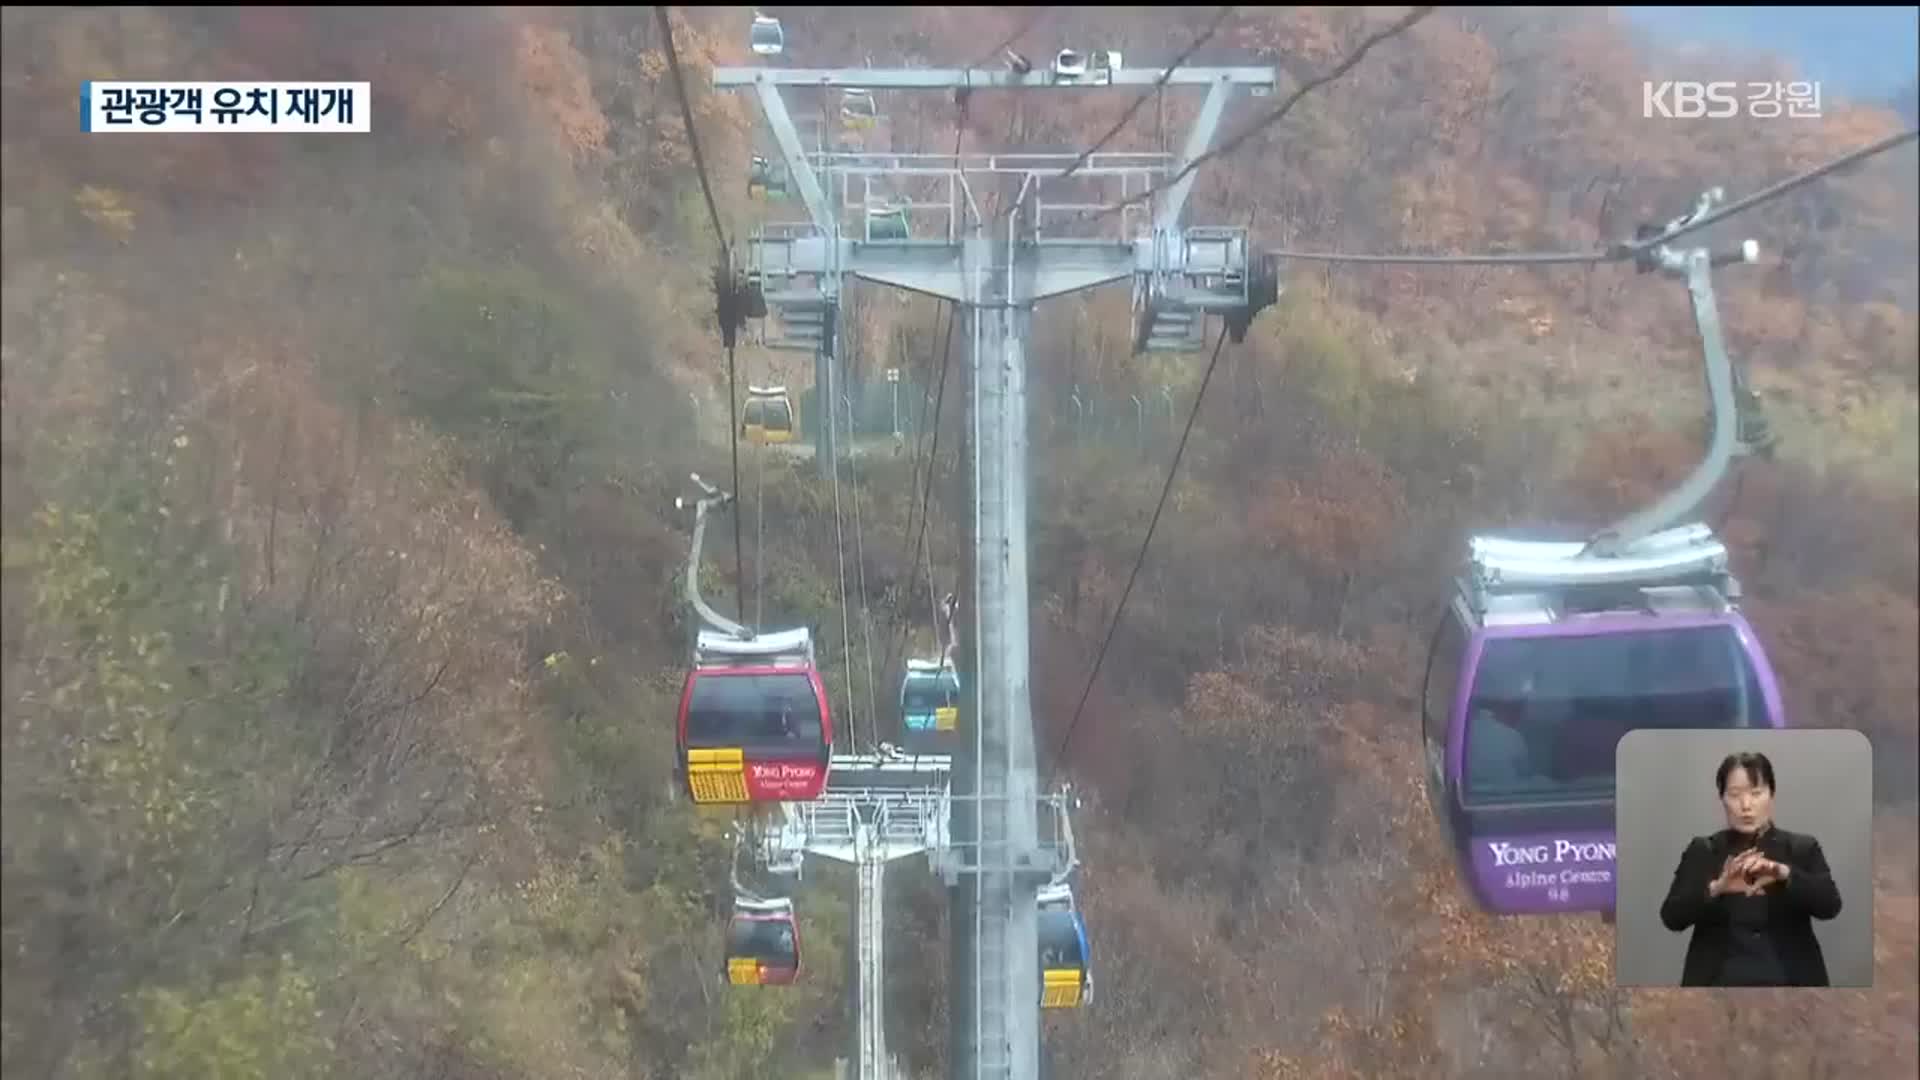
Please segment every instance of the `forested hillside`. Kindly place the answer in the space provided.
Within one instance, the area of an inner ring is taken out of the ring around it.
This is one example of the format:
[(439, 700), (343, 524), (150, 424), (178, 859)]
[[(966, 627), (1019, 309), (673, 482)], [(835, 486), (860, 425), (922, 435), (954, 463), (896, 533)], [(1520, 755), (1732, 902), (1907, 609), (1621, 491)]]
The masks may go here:
[[(0, 312), (4, 317), (4, 602), (0, 1044), (6, 1078), (824, 1078), (845, 1045), (846, 876), (811, 863), (799, 898), (808, 974), (787, 992), (728, 993), (716, 980), (729, 893), (726, 822), (669, 797), (673, 719), (692, 616), (682, 605), (688, 471), (727, 473), (726, 374), (708, 281), (715, 246), (653, 9), (5, 9), (0, 20)], [(1716, 278), (1727, 334), (1784, 439), (1717, 509), (1797, 724), (1863, 729), (1876, 744), (1876, 988), (1801, 996), (1754, 990), (1738, 1013), (1714, 998), (1612, 987), (1612, 929), (1595, 920), (1488, 920), (1465, 907), (1422, 790), (1416, 696), (1443, 580), (1467, 531), (1549, 520), (1598, 523), (1682, 476), (1704, 442), (1697, 339), (1684, 287), (1625, 266), (1445, 269), (1282, 263), (1287, 293), (1220, 362), (1161, 528), (1064, 763), (1087, 800), (1077, 822), (1100, 999), (1046, 1025), (1055, 1075), (1081, 1077), (1914, 1076), (1920, 1008), (1920, 705), (1920, 382), (1915, 157), (1911, 144), (1714, 228), (1713, 237), (1758, 239), (1764, 259)], [(1253, 224), (1265, 246), (1346, 251), (1587, 250), (1683, 212), (1708, 185), (1738, 196), (1901, 129), (1892, 110), (1833, 107), (1817, 122), (1641, 120), (1641, 71), (1622, 29), (1604, 11), (1443, 9), (1199, 175), (1188, 221)], [(1041, 307), (1032, 340), (1034, 717), (1050, 765), (1109, 624), (1206, 357), (1135, 359), (1119, 289)], [(842, 470), (841, 500), (806, 462), (742, 449), (747, 574), (771, 624), (813, 626), (837, 716), (888, 733), (904, 641), (931, 642), (923, 569), (911, 563), (912, 452), (865, 452)], [(73, 119), (78, 83), (109, 78), (370, 80), (372, 135), (83, 137)], [(1031, 17), (1027, 8), (783, 8), (791, 64), (964, 65)], [(890, 1039), (915, 1071), (944, 1076), (945, 896), (916, 859), (890, 874)], [(732, 231), (767, 212), (744, 193), (757, 111), (710, 86), (714, 64), (747, 65), (747, 8), (673, 9), (702, 150)], [(1393, 12), (1244, 7), (1189, 62), (1272, 62), (1287, 88), (1328, 69)], [(946, 324), (935, 304), (856, 285), (846, 351), (849, 383), (863, 394), (896, 365), (918, 391), (936, 383)], [(1131, 103), (1122, 92), (975, 96), (963, 120), (967, 148), (1084, 149)], [(1055, 7), (1019, 43), (1029, 57), (1109, 41), (1135, 67), (1170, 61), (1215, 9)], [(961, 332), (945, 401), (928, 546), (941, 591), (961, 572), (952, 476), (964, 431)], [(893, 148), (950, 152), (958, 114), (949, 96), (884, 97)], [(1178, 145), (1200, 98), (1171, 92), (1139, 113), (1114, 148)], [(703, 582), (723, 611), (736, 597), (730, 528), (713, 529)], [(791, 357), (741, 349), (741, 380), (811, 383)], [(853, 650), (842, 648), (844, 554)], [(1274, 98), (1230, 110), (1233, 132)]]

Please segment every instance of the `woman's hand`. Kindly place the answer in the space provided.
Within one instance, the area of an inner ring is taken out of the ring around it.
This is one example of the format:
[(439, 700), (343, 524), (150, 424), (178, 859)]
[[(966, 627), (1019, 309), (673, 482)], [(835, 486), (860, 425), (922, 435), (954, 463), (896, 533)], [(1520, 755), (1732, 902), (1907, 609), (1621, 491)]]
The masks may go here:
[(1788, 880), (1791, 872), (1790, 867), (1786, 864), (1761, 857), (1752, 862), (1747, 872), (1755, 891), (1762, 890), (1776, 883), (1783, 883)]
[(1710, 883), (1708, 896), (1713, 897), (1731, 894), (1752, 895), (1761, 888), (1749, 879), (1749, 873), (1756, 873), (1760, 864), (1773, 865), (1756, 849), (1749, 849), (1726, 859), (1719, 877)]

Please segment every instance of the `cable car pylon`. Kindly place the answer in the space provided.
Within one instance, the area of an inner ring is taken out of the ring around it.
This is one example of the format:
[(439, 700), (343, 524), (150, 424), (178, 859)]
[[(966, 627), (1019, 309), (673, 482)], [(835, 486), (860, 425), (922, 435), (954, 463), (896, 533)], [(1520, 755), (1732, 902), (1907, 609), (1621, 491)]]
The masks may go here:
[[(1255, 313), (1276, 302), (1280, 287), (1270, 259), (1252, 255), (1249, 228), (1185, 227), (1180, 221), (1192, 187), (1192, 172), (1161, 189), (1152, 209), (1135, 211), (1128, 194), (1187, 169), (1208, 151), (1231, 96), (1244, 89), (1272, 91), (1277, 76), (1273, 66), (1113, 69), (1100, 80), (1058, 70), (714, 68), (713, 86), (746, 90), (757, 98), (808, 220), (768, 224), (746, 241), (746, 276), (764, 299), (762, 342), (790, 342), (824, 355), (821, 314), (838, 302), (846, 276), (950, 300), (970, 313), (972, 409), (972, 544), (959, 663), (961, 688), (955, 760), (937, 771), (943, 788), (951, 778), (952, 835), (929, 851), (948, 886), (955, 945), (949, 1020), (953, 1077), (1035, 1080), (1039, 1067), (1038, 893), (1064, 866), (1062, 849), (1038, 836), (1043, 807), (1062, 796), (1040, 795), (1030, 703), (1026, 342), (1035, 304), (1121, 281), (1132, 284), (1136, 351), (1194, 351), (1204, 321), (1217, 318), (1238, 339)], [(1205, 89), (1205, 99), (1181, 154), (1007, 154), (805, 153), (782, 92), (786, 88), (855, 99), (914, 90), (948, 93), (987, 89), (1102, 92), (1109, 87)], [(945, 203), (915, 201), (913, 227), (871, 228), (866, 205), (844, 206), (830, 196), (865, 177), (908, 177), (947, 189)], [(840, 814), (841, 773), (861, 768), (836, 757), (826, 798), (790, 807), (815, 848), (830, 813)], [(1087, 186), (1107, 189), (1095, 207), (1119, 235), (1066, 235), (1065, 217), (1084, 211)], [(1019, 192), (1004, 215), (983, 213), (975, 184), (1004, 182)], [(909, 766), (880, 756), (872, 765), (882, 772)]]

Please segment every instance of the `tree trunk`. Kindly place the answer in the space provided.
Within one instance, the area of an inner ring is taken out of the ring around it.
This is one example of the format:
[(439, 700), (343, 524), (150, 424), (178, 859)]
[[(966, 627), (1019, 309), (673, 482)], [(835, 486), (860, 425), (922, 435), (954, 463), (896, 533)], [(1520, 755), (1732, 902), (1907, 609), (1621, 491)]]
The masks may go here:
[(1335, 615), (1333, 636), (1337, 639), (1343, 638), (1356, 574), (1350, 570), (1343, 573), (1338, 602)]

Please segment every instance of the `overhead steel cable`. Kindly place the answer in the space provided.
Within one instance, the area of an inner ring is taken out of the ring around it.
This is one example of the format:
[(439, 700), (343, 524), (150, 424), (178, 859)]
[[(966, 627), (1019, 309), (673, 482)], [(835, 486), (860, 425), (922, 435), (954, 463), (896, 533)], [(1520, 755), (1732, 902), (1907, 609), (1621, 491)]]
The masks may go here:
[[(933, 402), (933, 423), (931, 433), (931, 446), (925, 459), (926, 471), (924, 477), (926, 489), (919, 498), (920, 536), (924, 539), (928, 501), (933, 480), (933, 470), (937, 460), (939, 426), (942, 414), (944, 390), (954, 328), (958, 315), (958, 304), (950, 301), (947, 306), (947, 327), (942, 340), (937, 390)], [(963, 143), (968, 110), (966, 100), (960, 101), (953, 155), (957, 169)], [(920, 540), (916, 540), (913, 555), (908, 564), (918, 560)], [(908, 532), (913, 532), (913, 510), (910, 504)], [(924, 425), (927, 399), (923, 397), (921, 419)], [(917, 434), (917, 443), (928, 436), (924, 429)], [(916, 477), (920, 471), (916, 462)], [(910, 499), (914, 495), (910, 488)]]
[(923, 564), (925, 572), (925, 581), (930, 607), (936, 657), (944, 662), (947, 655), (946, 648), (947, 642), (942, 635), (942, 609), (936, 591), (933, 574), (931, 544), (924, 550), (925, 558)]
[(1920, 137), (1920, 129), (1910, 129), (1857, 149), (1827, 163), (1778, 182), (1740, 200), (1718, 207), (1694, 220), (1652, 236), (1623, 241), (1600, 250), (1577, 252), (1450, 254), (1357, 254), (1270, 249), (1268, 253), (1283, 258), (1314, 261), (1402, 265), (1503, 265), (1595, 264), (1630, 260), (1644, 252), (1782, 196), (1823, 177)]
[(1293, 251), (1285, 249), (1271, 249), (1267, 252), (1278, 257), (1308, 261), (1347, 262), (1365, 264), (1422, 265), (1582, 265), (1606, 262), (1616, 258), (1609, 252), (1493, 253), (1450, 255), (1380, 255)]
[[(922, 467), (927, 463), (928, 415), (934, 397), (932, 384), (936, 369), (934, 352), (930, 345), (926, 355), (925, 374), (928, 380), (922, 387), (921, 399), (915, 423), (915, 447), (912, 455), (907, 516), (901, 535), (901, 557), (904, 561), (915, 554), (912, 550), (916, 520), (920, 505), (920, 487), (922, 480)], [(950, 326), (954, 316), (953, 304), (949, 303), (935, 313), (933, 337), (937, 341), (943, 335), (940, 329), (941, 315), (945, 315)]]
[(1071, 176), (1095, 154), (1122, 131), (1144, 104), (1158, 95), (1167, 83), (1173, 73), (1214, 36), (1234, 7), (1222, 7), (1202, 33), (1164, 69), (1152, 87), (1140, 94), (1115, 124), (1061, 173), (1055, 179), (1065, 179)]
[[(928, 508), (938, 447), (938, 432), (957, 304), (947, 304), (947, 326), (942, 345), (938, 390), (933, 399), (933, 423), (930, 441), (926, 423), (928, 399), (923, 394), (915, 436), (915, 451), (912, 459), (907, 522), (901, 538), (907, 584), (896, 593), (891, 620), (894, 625), (881, 673), (890, 673), (906, 647), (909, 619), (905, 616), (912, 603), (912, 577), (925, 543)], [(872, 669), (871, 616), (865, 606), (865, 586), (862, 578), (863, 611), (868, 613), (867, 646), (869, 729), (873, 745), (877, 748), (879, 741), (875, 674)], [(970, 97), (963, 92), (956, 96), (955, 138), (952, 155), (957, 169), (969, 112)], [(1044, 8), (1008, 39), (1008, 45), (1037, 23)], [(856, 465), (855, 480), (856, 547), (861, 546)], [(918, 535), (910, 549), (906, 547), (907, 537), (915, 534), (916, 508), (920, 519)], [(857, 551), (856, 558), (864, 569), (863, 556)]]
[(1715, 209), (1680, 227), (1665, 231), (1659, 235), (1620, 245), (1618, 258), (1624, 259), (1669, 242), (1679, 237), (1707, 227), (1718, 221), (1769, 201), (1835, 171), (1845, 168), (1920, 136), (1920, 129), (1909, 129), (1842, 156), (1829, 163), (1778, 183), (1730, 204)]
[[(953, 334), (957, 319), (956, 305), (949, 304), (947, 327), (943, 338), (937, 386), (933, 399), (930, 445), (918, 492), (910, 492), (908, 527), (903, 537), (916, 532), (914, 524), (916, 505), (919, 519), (917, 533), (904, 563), (909, 584), (900, 594), (899, 627), (883, 670), (891, 671), (905, 649), (910, 620), (904, 617), (905, 609), (910, 606), (912, 593), (911, 578), (924, 550), (930, 563), (930, 545), (926, 544), (931, 492), (933, 487), (947, 372)], [(933, 615), (938, 643), (938, 612)]]
[(858, 753), (858, 726), (857, 677), (850, 630), (851, 616), (848, 598), (843, 528), (842, 524), (840, 471), (837, 453), (840, 442), (838, 427), (839, 408), (831, 393), (816, 393), (818, 411), (824, 414), (829, 430), (828, 446), (835, 448), (835, 459), (828, 462), (831, 478), (839, 593), (842, 619), (842, 654), (846, 667), (846, 698), (848, 718), (848, 743), (850, 751)]
[(690, 103), (680, 64), (667, 6), (655, 6), (656, 14), (663, 37), (670, 69), (678, 93), (683, 120), (689, 139), (691, 152), (714, 231), (724, 254), (730, 255), (730, 245), (725, 233), (709, 181), (703, 155), (691, 112)]
[[(714, 275), (723, 339), (726, 347), (729, 397), (728, 424), (731, 461), (731, 492), (740, 491), (738, 406), (735, 352), (736, 333), (743, 316), (735, 289), (732, 250), (714, 198), (690, 105), (690, 97), (683, 76), (667, 6), (656, 6), (655, 11), (665, 44), (670, 71), (679, 97), (682, 116), (696, 170), (720, 250), (720, 259)], [(739, 620), (744, 623), (747, 617), (741, 516), (737, 509), (732, 516), (736, 561), (736, 609)]]
[[(1054, 762), (1063, 761), (1120, 622), (1169, 496), (1207, 388), (1224, 347), (1227, 330), (1223, 327), (1218, 337), (1143, 542)], [(1137, 97), (1119, 120), (1061, 173), (1059, 179), (1070, 177), (1124, 128), (1142, 106), (1161, 92), (1175, 70), (1214, 36), (1234, 7), (1222, 7), (1202, 33), (1164, 69), (1151, 88)], [(1277, 120), (1298, 98), (1311, 89), (1338, 76), (1355, 64), (1372, 45), (1404, 29), (1432, 10), (1426, 8), (1364, 42), (1349, 59), (1331, 73), (1301, 87), (1268, 121)], [(1132, 200), (1125, 200), (1099, 213), (1082, 217), (1095, 217), (1149, 197), (1161, 188), (1151, 188)], [(1212, 155), (1202, 155), (1163, 186), (1170, 187)]]
[(849, 484), (852, 494), (856, 573), (856, 590), (859, 597), (867, 686), (867, 700), (869, 728), (869, 749), (878, 749), (879, 738), (873, 664), (872, 617), (866, 582), (860, 484), (857, 447), (855, 443), (857, 423), (851, 396), (845, 396), (847, 419)]
[[(1273, 251), (1279, 257), (1359, 262), (1448, 265), (1516, 263), (1544, 264), (1594, 263), (1625, 260), (1780, 197), (1815, 180), (1920, 137), (1920, 129), (1912, 129), (1878, 141), (1765, 188), (1749, 196), (1664, 229), (1656, 234), (1618, 243), (1598, 252), (1532, 253), (1442, 256), (1343, 255)], [(1196, 398), (1156, 510), (1127, 583), (1055, 759), (1056, 770), (1065, 757), (1148, 550), (1214, 367), (1226, 334), (1223, 330)]]
[(1223, 350), (1228, 331), (1223, 325), (1198, 389), (1184, 429), (1172, 460), (1162, 491), (1133, 566), (1066, 732), (1055, 755), (1050, 774), (1056, 771), (1064, 760), (1104, 661), (1122, 619), (1126, 605), (1141, 570), (1178, 473), (1179, 467), (1211, 379)]
[(1332, 69), (1301, 84), (1277, 108), (1219, 146), (1196, 157), (1171, 178), (1136, 195), (1126, 197), (1118, 202), (1095, 211), (1084, 211), (1073, 220), (1080, 221), (1092, 220), (1118, 212), (1126, 207), (1152, 198), (1171, 188), (1206, 163), (1235, 151), (1249, 139), (1286, 116), (1289, 111), (1309, 93), (1340, 78), (1355, 66), (1375, 46), (1406, 31), (1433, 12), (1434, 6), (1419, 6), (1396, 22), (1368, 36), (1346, 57)]
[(756, 447), (755, 453), (756, 489), (755, 497), (756, 513), (756, 568), (754, 578), (755, 614), (752, 626), (756, 633), (764, 626), (764, 565), (765, 561), (764, 530), (764, 476), (767, 447), (763, 444)]
[[(953, 333), (958, 314), (958, 304), (950, 301), (945, 308), (947, 323), (940, 350), (938, 388), (931, 398), (923, 394), (916, 431), (906, 526), (902, 534), (902, 553), (908, 584), (897, 594), (893, 616), (894, 631), (882, 672), (891, 672), (906, 648), (910, 621), (906, 613), (912, 602), (912, 577), (916, 564), (921, 560), (938, 446), (938, 436)], [(958, 101), (953, 155), (957, 168), (968, 116), (968, 99), (962, 95)], [(933, 418), (930, 450), (926, 408), (932, 400)], [(932, 614), (937, 647), (939, 643), (937, 600)], [(920, 520), (918, 535), (909, 548), (908, 537), (914, 536), (916, 511)], [(927, 544), (929, 587), (931, 593), (931, 550)], [(924, 460), (924, 477), (921, 467)]]
[(930, 548), (925, 542), (930, 518), (930, 500), (938, 458), (940, 423), (943, 414), (944, 388), (946, 384), (954, 327), (957, 321), (956, 313), (951, 313), (943, 341), (941, 362), (934, 400), (930, 444), (922, 486), (919, 511), (919, 525), (914, 547), (914, 558), (917, 559), (923, 546)]
[[(922, 466), (926, 464), (930, 432), (927, 425), (930, 407), (933, 403), (932, 382), (936, 372), (935, 357), (931, 349), (927, 355), (926, 372), (930, 382), (924, 385), (916, 421), (916, 443), (910, 480), (909, 515), (902, 536), (903, 556), (913, 534), (918, 508)], [(955, 304), (949, 302), (936, 312), (933, 339), (950, 341), (951, 329), (957, 313)], [(939, 326), (944, 312), (947, 329), (943, 332)]]

